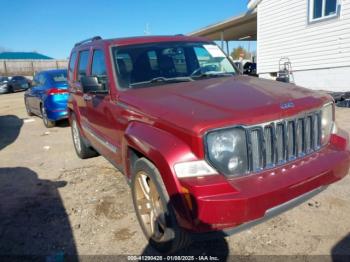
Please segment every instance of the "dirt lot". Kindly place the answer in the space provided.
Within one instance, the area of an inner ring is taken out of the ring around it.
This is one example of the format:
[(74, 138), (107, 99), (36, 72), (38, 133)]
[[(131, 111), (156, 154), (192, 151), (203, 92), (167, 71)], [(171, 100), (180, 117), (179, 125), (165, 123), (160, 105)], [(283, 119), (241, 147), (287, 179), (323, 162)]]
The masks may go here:
[[(73, 255), (86, 255), (155, 254), (142, 234), (134, 213), (129, 189), (122, 175), (101, 157), (87, 160), (77, 159), (71, 140), (70, 129), (65, 122), (52, 129), (46, 129), (39, 117), (27, 117), (23, 102), (23, 93), (0, 95), (0, 254)], [(230, 255), (321, 255), (350, 254), (350, 175), (331, 187), (308, 202), (282, 215), (242, 233), (220, 240), (194, 244), (182, 254), (208, 254), (225, 256)], [(337, 109), (337, 119), (341, 126), (350, 131), (350, 109)]]

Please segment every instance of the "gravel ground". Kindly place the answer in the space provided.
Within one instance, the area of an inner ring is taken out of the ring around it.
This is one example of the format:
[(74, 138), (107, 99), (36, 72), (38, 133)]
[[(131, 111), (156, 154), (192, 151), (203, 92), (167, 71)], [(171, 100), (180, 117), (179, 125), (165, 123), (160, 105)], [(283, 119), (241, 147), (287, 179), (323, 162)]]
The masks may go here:
[[(123, 176), (101, 157), (85, 160), (77, 159), (71, 140), (70, 129), (64, 121), (57, 127), (47, 130), (39, 117), (27, 117), (23, 102), (23, 93), (0, 95), (0, 255), (61, 255), (65, 254), (76, 255), (153, 255), (158, 254), (150, 248), (140, 229), (133, 210), (130, 191)], [(325, 191), (309, 201), (265, 223), (233, 236), (223, 239), (194, 244), (180, 254), (203, 255), (217, 255), (223, 257), (230, 255), (326, 255), (345, 254), (350, 255), (350, 175), (332, 186)], [(337, 108), (337, 121), (343, 129), (350, 131), (349, 109)]]

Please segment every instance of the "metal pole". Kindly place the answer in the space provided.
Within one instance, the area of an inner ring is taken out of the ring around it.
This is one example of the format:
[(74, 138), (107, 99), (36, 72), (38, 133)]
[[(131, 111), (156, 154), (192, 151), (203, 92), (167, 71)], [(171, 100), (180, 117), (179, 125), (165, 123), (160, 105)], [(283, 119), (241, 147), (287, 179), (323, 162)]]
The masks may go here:
[(7, 67), (5, 59), (3, 62), (4, 66), (4, 72), (5, 76), (9, 76), (7, 74)]
[(32, 69), (32, 73), (31, 71), (33, 78), (35, 74), (34, 66), (34, 62), (32, 59), (31, 63)]
[(224, 31), (221, 31), (221, 48), (224, 49)]
[(230, 55), (229, 48), (229, 43), (230, 42), (226, 41), (226, 45), (227, 55), (228, 57)]

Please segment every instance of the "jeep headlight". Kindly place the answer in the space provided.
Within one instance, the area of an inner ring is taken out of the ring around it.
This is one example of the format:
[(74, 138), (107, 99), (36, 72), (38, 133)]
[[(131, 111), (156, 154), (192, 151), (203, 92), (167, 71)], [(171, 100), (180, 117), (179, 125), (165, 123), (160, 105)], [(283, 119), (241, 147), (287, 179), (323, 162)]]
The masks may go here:
[(221, 130), (211, 132), (206, 136), (207, 152), (207, 156), (209, 161), (217, 170), (226, 175), (238, 176), (246, 174), (248, 170), (248, 164), (246, 136), (245, 130), (241, 128), (233, 128), (229, 129)]
[(331, 104), (326, 104), (322, 109), (321, 131), (322, 131), (321, 135), (322, 135), (321, 139), (322, 145), (324, 145), (328, 143), (333, 130), (335, 127), (334, 120), (333, 103), (329, 103)]

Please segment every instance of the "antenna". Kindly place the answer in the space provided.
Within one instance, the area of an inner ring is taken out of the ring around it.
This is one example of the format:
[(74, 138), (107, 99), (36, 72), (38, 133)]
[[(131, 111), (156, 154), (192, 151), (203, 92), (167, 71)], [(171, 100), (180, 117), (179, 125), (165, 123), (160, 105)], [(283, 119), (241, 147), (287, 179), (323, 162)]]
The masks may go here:
[(144, 32), (145, 35), (150, 35), (151, 34), (150, 29), (149, 23), (146, 23), (145, 29)]

